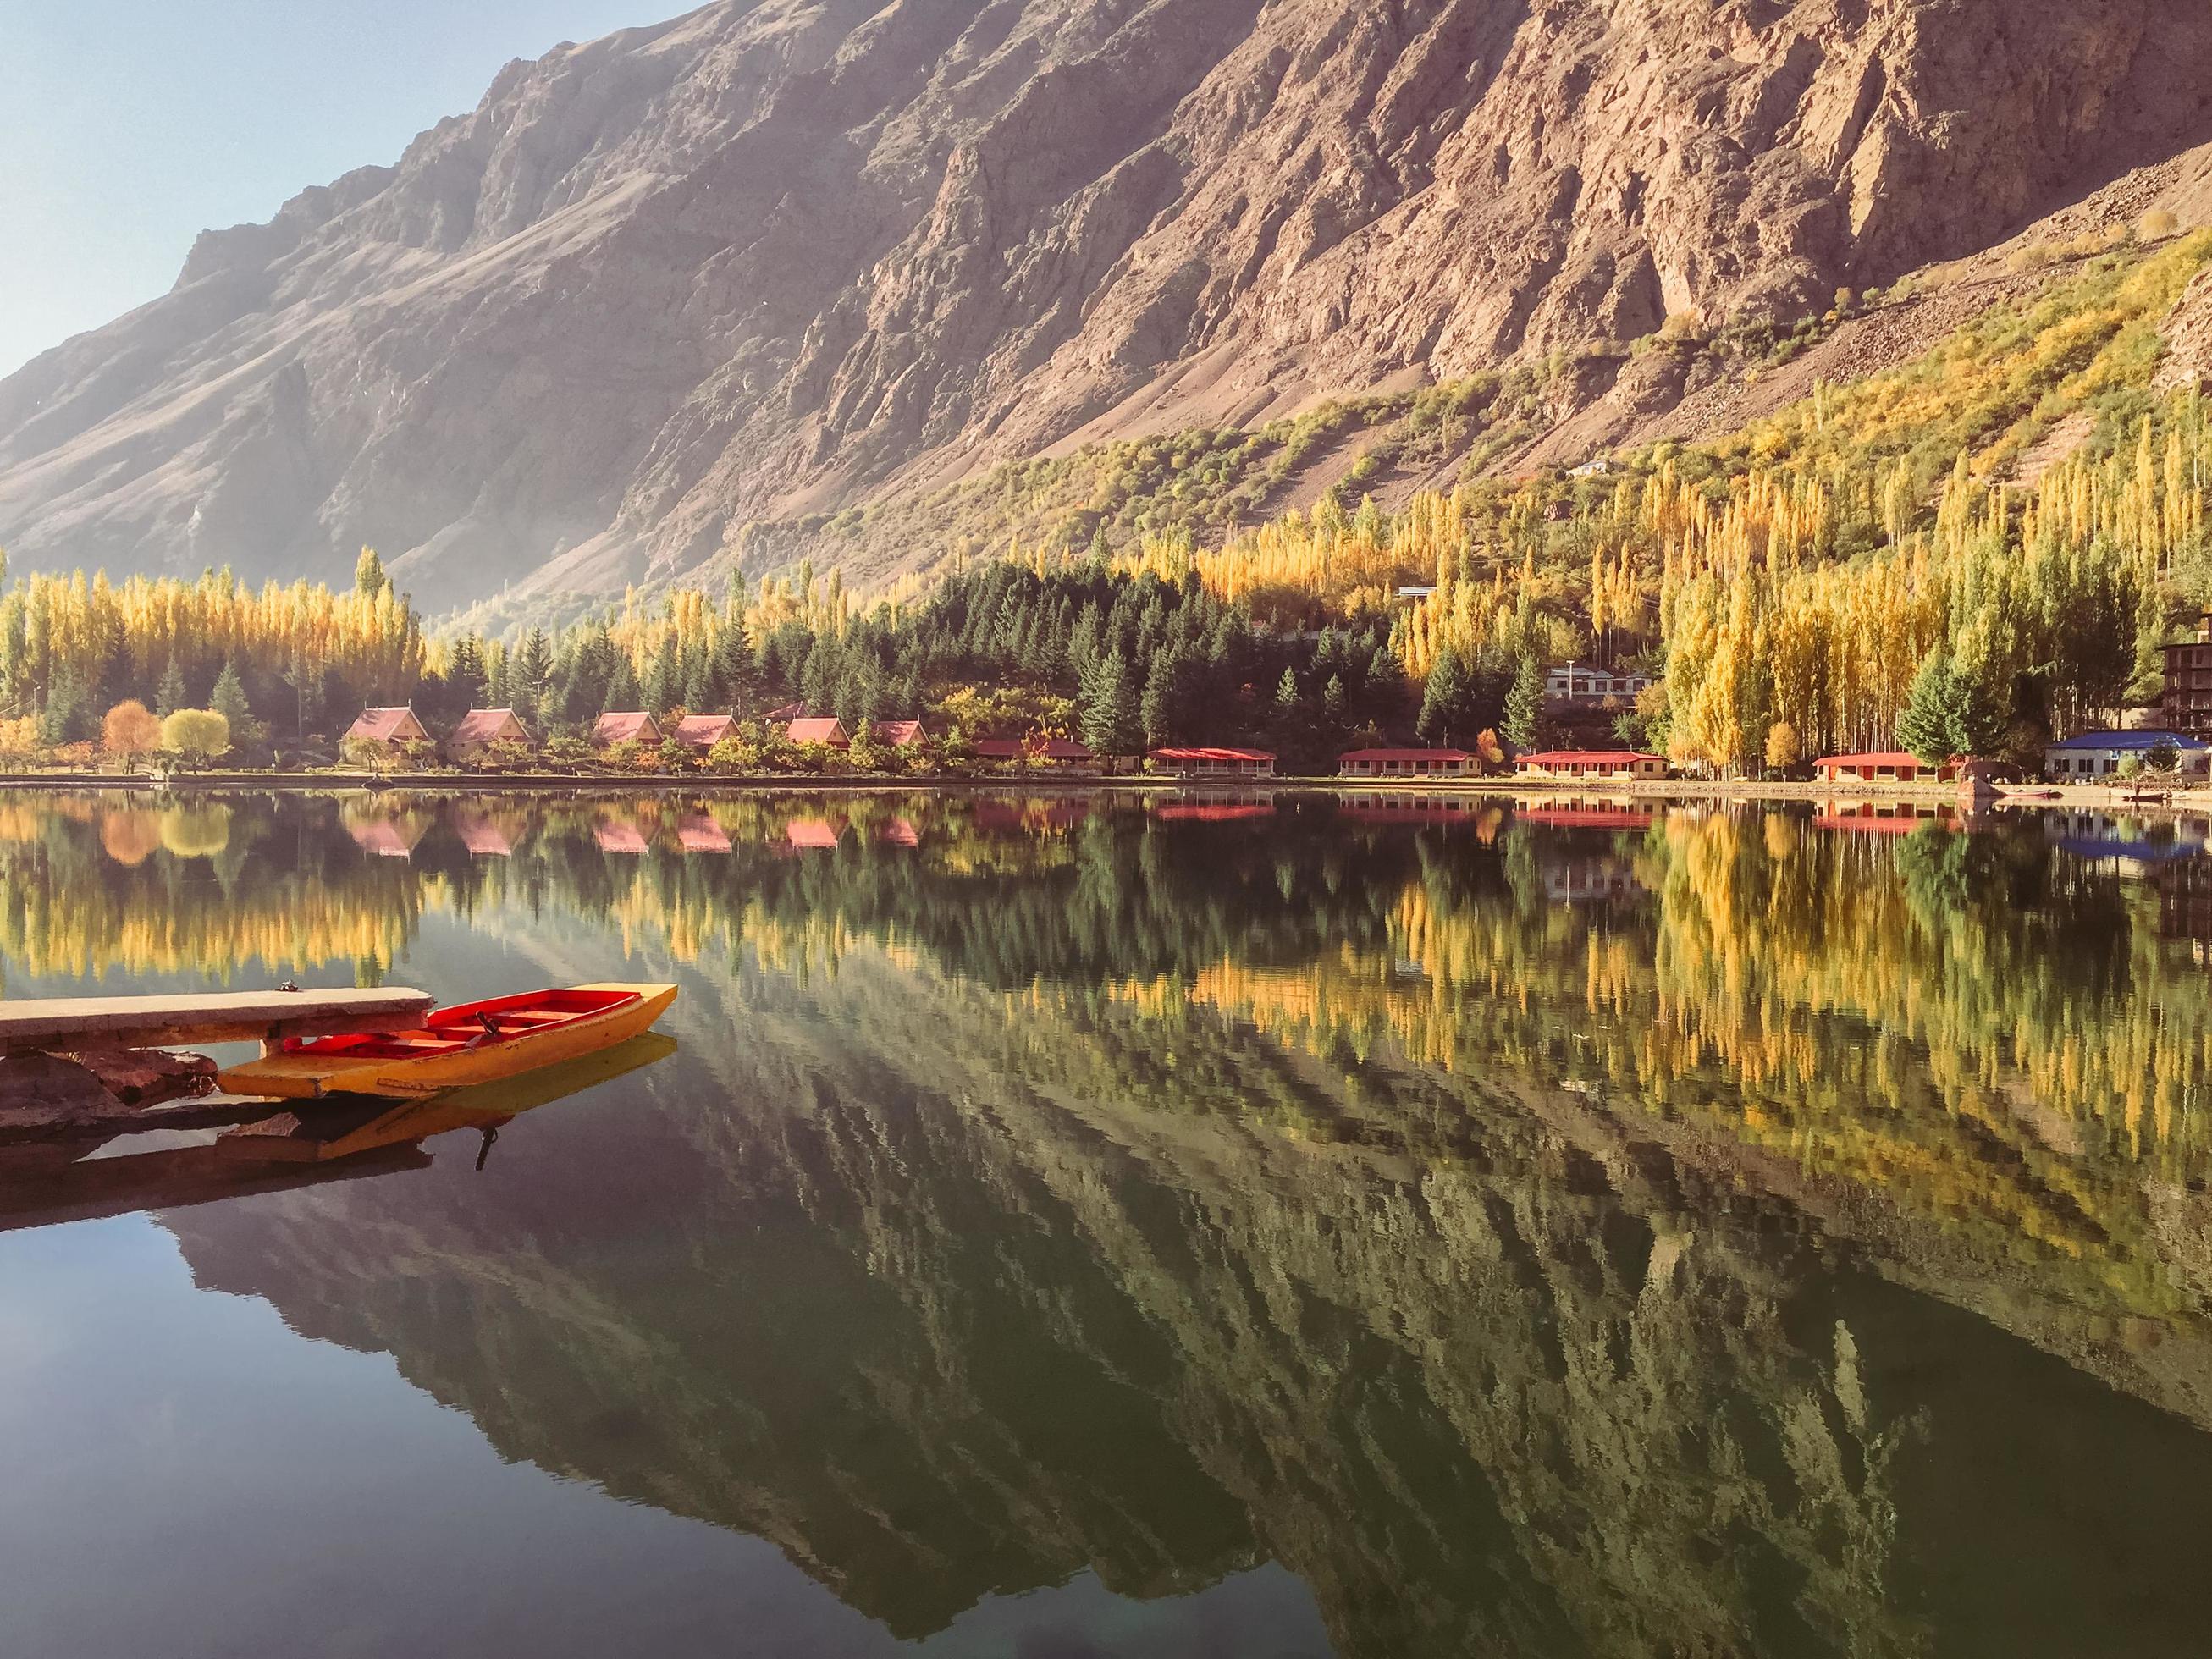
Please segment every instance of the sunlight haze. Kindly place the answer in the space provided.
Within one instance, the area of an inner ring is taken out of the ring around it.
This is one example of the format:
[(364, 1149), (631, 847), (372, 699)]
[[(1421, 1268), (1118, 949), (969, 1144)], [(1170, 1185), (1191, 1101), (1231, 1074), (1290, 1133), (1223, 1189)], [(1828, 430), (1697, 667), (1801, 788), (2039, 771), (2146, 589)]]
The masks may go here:
[(404, 0), (368, 6), (329, 0), (223, 0), (181, 7), (142, 0), (79, 0), (72, 5), (11, 6), (0, 25), (0, 374), (167, 290), (199, 230), (266, 219), (295, 192), (367, 164), (393, 162), (415, 135), (442, 118), (471, 110), (505, 62), (675, 14), (680, 0), (482, 0), (463, 6)]

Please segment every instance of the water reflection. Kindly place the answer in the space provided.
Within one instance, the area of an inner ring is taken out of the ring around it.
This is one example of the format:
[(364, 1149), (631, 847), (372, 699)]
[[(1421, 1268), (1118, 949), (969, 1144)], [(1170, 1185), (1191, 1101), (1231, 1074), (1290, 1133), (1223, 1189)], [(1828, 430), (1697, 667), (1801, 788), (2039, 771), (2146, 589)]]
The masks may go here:
[(202, 1285), (266, 1297), (301, 1333), (385, 1354), (515, 1459), (774, 1543), (845, 1602), (907, 1638), (942, 1632), (976, 1602), (1092, 1575), (1116, 1595), (1150, 1602), (1286, 1566), (1345, 1654), (2194, 1651), (2209, 1606), (2196, 1584), (2212, 1469), (2207, 1116), (2212, 1004), (2166, 880), (2203, 857), (2118, 855), (2105, 844), (2202, 848), (2202, 833), (2135, 823), (1656, 810), (1629, 802), (1284, 798), (1221, 800), (888, 797), (261, 800), (156, 809), (118, 799), (10, 807), (0, 827), (10, 975), (404, 970), (450, 995), (483, 972), (452, 940), (522, 952), (549, 977), (619, 976), (635, 957), (686, 976), (676, 1055), (532, 1118), (479, 1176), (464, 1155), (395, 1175), (166, 1213)]

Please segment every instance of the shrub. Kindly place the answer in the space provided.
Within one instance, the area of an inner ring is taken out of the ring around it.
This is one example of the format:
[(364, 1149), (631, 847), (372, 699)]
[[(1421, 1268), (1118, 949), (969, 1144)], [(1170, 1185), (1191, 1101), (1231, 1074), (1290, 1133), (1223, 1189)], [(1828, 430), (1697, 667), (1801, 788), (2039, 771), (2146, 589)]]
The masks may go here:
[(2181, 228), (2176, 214), (2166, 209), (2154, 209), (2142, 215), (2136, 226), (2139, 239), (2146, 242), (2161, 240), (2177, 234)]
[(181, 764), (202, 764), (228, 751), (230, 746), (229, 722), (223, 715), (211, 709), (179, 708), (161, 722), (161, 749), (175, 757)]

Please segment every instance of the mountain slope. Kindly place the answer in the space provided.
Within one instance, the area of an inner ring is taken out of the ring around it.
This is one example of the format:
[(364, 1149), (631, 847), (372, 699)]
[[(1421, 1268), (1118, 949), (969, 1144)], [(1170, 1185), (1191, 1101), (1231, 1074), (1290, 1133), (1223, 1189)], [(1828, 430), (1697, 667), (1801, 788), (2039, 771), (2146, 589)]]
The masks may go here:
[[(422, 602), (442, 608), (514, 585), (543, 592), (677, 576), (721, 555), (740, 529), (929, 487), (1077, 441), (1254, 422), (1336, 396), (1404, 387), (1651, 334), (1674, 312), (1726, 323), (1792, 319), (1929, 262), (1979, 250), (2110, 179), (2212, 137), (2212, 14), (2156, 0), (1439, 0), (1380, 5), (1349, 0), (729, 0), (679, 19), (509, 66), (476, 112), (425, 132), (398, 161), (300, 195), (269, 223), (204, 235), (171, 294), (0, 381), (0, 544), (25, 562), (342, 575), (362, 543), (379, 545)], [(1604, 379), (1564, 392), (1553, 419), (1610, 392)]]

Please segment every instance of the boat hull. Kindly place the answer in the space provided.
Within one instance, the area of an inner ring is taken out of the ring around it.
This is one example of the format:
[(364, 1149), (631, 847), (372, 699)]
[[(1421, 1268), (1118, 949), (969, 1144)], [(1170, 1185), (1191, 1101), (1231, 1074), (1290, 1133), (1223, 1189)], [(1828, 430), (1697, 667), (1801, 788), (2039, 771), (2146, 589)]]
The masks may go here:
[(599, 1052), (647, 1030), (676, 999), (674, 985), (596, 985), (573, 988), (581, 992), (633, 994), (607, 1009), (477, 1048), (433, 1054), (413, 1059), (301, 1052), (276, 1054), (222, 1072), (220, 1085), (233, 1093), (298, 1100), (343, 1093), (412, 1099), (494, 1083)]

